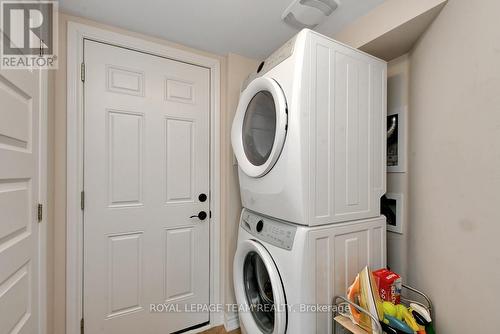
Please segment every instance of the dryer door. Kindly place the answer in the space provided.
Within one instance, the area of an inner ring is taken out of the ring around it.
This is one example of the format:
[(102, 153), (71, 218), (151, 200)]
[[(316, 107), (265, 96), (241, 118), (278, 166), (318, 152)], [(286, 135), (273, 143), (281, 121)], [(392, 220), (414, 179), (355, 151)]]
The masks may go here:
[(276, 81), (270, 78), (260, 77), (252, 81), (242, 93), (239, 102), (233, 123), (231, 136), (233, 149), (241, 169), (250, 177), (260, 177), (266, 174), (275, 164), (282, 150), (286, 136), (287, 122), (287, 105), (283, 91)]
[(286, 301), (283, 286), (279, 273), (273, 260), (265, 248), (258, 242), (251, 240), (246, 240), (238, 245), (234, 261), (233, 274), (236, 298), (239, 305), (239, 315), (245, 329), (249, 333), (284, 334), (286, 329), (287, 315)]

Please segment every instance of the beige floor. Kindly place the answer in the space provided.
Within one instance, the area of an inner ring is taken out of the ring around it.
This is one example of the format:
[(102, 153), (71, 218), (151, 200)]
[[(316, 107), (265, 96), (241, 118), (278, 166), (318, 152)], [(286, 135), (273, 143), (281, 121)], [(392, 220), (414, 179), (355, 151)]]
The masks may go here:
[(230, 332), (226, 332), (223, 325), (218, 327), (216, 327), (203, 332), (200, 334), (239, 334), (241, 333), (239, 329), (234, 330)]

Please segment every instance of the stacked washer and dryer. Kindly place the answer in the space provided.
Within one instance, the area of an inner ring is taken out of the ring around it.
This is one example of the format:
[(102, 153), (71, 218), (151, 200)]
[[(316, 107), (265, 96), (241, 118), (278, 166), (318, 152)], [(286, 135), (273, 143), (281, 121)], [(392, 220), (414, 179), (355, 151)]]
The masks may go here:
[(331, 305), (333, 296), (344, 294), (358, 272), (368, 265), (373, 268), (385, 267), (386, 261), (386, 234), (385, 217), (380, 215), (380, 198), (385, 192), (386, 92), (386, 63), (369, 55), (307, 29), (302, 31), (264, 61), (243, 85), (231, 133), (232, 144), (239, 168), (239, 179), (243, 209), (240, 220), (237, 249), (234, 260), (233, 275), (241, 327), (249, 334), (332, 333)]

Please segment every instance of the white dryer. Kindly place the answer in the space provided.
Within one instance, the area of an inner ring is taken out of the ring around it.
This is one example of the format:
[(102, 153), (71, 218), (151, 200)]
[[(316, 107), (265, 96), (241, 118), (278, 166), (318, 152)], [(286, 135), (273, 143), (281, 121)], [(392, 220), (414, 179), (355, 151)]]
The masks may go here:
[(248, 78), (242, 90), (232, 129), (232, 146), (239, 165), (239, 181), (243, 206), (257, 212), (298, 224), (317, 225), (375, 217), (380, 214), (380, 198), (385, 192), (386, 84), (386, 63), (378, 59), (307, 29), (302, 31), (262, 63), (256, 73)]
[(239, 310), (240, 324), (248, 333), (255, 334), (295, 334), (314, 333), (321, 334), (332, 333), (331, 302), (334, 295), (343, 295), (358, 273), (367, 265), (374, 269), (385, 267), (386, 261), (386, 233), (385, 216), (355, 222), (334, 224), (317, 227), (306, 227), (266, 217), (243, 209), (240, 221), (238, 241), (233, 267), (234, 288)]

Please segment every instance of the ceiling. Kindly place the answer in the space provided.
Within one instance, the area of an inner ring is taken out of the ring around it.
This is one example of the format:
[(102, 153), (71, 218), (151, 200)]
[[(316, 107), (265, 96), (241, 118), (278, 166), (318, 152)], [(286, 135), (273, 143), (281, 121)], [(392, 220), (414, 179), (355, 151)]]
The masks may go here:
[[(59, 0), (59, 6), (63, 12), (92, 19), (107, 24), (176, 42), (199, 49), (222, 55), (232, 52), (255, 59), (265, 58), (298, 31), (281, 21), (281, 14), (293, 0), (149, 0)], [(326, 35), (332, 36), (348, 23), (365, 14), (385, 0), (340, 0), (340, 6), (316, 30)]]

